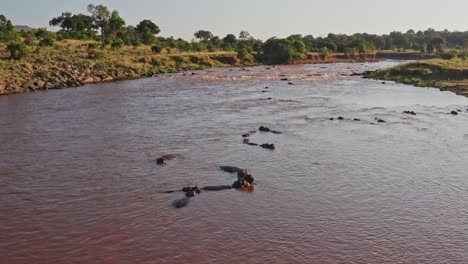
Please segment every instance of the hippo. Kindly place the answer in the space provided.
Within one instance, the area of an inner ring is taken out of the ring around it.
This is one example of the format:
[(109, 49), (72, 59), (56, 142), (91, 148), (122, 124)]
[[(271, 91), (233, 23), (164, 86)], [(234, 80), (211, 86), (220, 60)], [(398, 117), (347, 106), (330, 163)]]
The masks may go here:
[(248, 142), (244, 143), (251, 146), (258, 146), (258, 144), (256, 143)]
[(356, 118), (354, 118), (353, 121), (362, 121), (360, 119)]
[(238, 172), (244, 171), (244, 169), (234, 166), (221, 166), (219, 167), (222, 171), (230, 173), (240, 173)]
[(202, 188), (202, 190), (207, 191), (217, 191), (231, 189), (233, 188), (229, 185), (222, 185), (220, 186), (207, 186)]
[(266, 149), (274, 150), (276, 149), (276, 145), (274, 144), (270, 144), (266, 143), (259, 146)]
[(250, 133), (246, 133), (242, 135), (243, 138), (250, 137), (251, 134)]
[(284, 81), (289, 81), (289, 79), (287, 78), (282, 78), (279, 80)]
[(296, 85), (292, 82), (288, 82), (288, 85)]
[(194, 186), (196, 187), (186, 187), (182, 188), (182, 191), (186, 193), (184, 194), (188, 197), (194, 197), (195, 195), (200, 193), (200, 188), (199, 190), (198, 186)]
[(417, 114), (413, 111), (404, 111), (403, 113), (412, 115), (416, 115)]
[(156, 163), (160, 165), (167, 164), (167, 162), (168, 160), (164, 158), (158, 158), (157, 160), (156, 158)]
[(237, 181), (233, 183), (232, 188), (237, 189), (241, 189), (250, 188), (253, 186), (245, 180), (244, 179), (241, 179), (237, 180)]
[(183, 197), (185, 198), (182, 198), (173, 202), (173, 206), (176, 208), (181, 208), (187, 206), (190, 200), (191, 199), (187, 197)]
[(246, 139), (243, 139), (243, 143), (249, 143), (250, 140), (248, 138), (244, 138)]
[(386, 121), (382, 119), (376, 118), (374, 119), (379, 123), (386, 123)]
[(161, 165), (166, 164), (167, 164), (168, 161), (176, 158), (176, 155), (172, 154), (165, 154), (167, 155), (162, 155), (160, 158), (156, 159), (156, 163)]
[(272, 130), (269, 128), (264, 126), (260, 126), (258, 130), (262, 132), (270, 132), (276, 134), (282, 134), (282, 132)]
[(240, 180), (242, 179), (246, 181), (251, 184), (253, 184), (255, 180), (253, 176), (251, 175), (249, 171), (245, 170), (238, 172), (237, 177), (238, 175), (238, 180)]
[(341, 120), (345, 119), (343, 118), (345, 117), (340, 116), (336, 119)]
[(456, 111), (451, 111), (450, 114), (453, 115), (458, 115), (458, 112)]
[(335, 119), (332, 117), (330, 118), (328, 119), (332, 121)]
[(254, 178), (248, 171), (245, 170), (243, 171), (238, 172), (238, 179), (237, 181), (233, 183), (232, 188), (239, 189), (249, 189), (253, 188)]

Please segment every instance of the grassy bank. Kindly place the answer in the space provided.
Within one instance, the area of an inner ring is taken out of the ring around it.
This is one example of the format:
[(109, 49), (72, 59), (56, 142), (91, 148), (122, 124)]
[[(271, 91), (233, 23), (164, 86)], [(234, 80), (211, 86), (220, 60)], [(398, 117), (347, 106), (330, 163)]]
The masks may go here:
[(377, 71), (372, 73), (367, 76), (369, 78), (385, 80), (390, 80), (422, 87), (435, 87), (454, 92), (461, 95), (468, 96), (468, 59), (452, 59), (450, 60), (434, 59), (432, 60), (419, 61), (401, 65), (391, 68)]
[[(167, 50), (160, 54), (153, 53), (149, 46), (125, 46), (117, 50), (108, 48), (102, 49), (93, 41), (84, 41), (69, 40), (57, 42), (54, 46), (47, 47), (35, 46), (30, 48), (31, 54), (28, 59), (14, 60), (9, 59), (9, 53), (5, 52), (0, 54), (0, 94), (7, 94), (47, 89), (56, 89), (79, 86), (88, 83), (92, 83), (139, 78), (162, 73), (179, 72), (179, 71), (238, 65), (242, 64), (234, 52), (188, 53), (167, 53)], [(0, 44), (0, 50), (6, 50), (6, 44)]]
[[(258, 64), (251, 58), (244, 61), (238, 58), (237, 52), (220, 51), (210, 52), (181, 52), (176, 49), (165, 49), (160, 53), (153, 53), (149, 46), (124, 46), (120, 49), (100, 48), (99, 43), (92, 41), (65, 40), (58, 41), (52, 46), (41, 46), (37, 43), (29, 44), (30, 56), (20, 60), (10, 60), (10, 53), (6, 51), (6, 44), (0, 42), (0, 95), (51, 89), (59, 89), (79, 86), (90, 83), (107, 82), (153, 76), (162, 73), (168, 73), (217, 67), (244, 66)], [(365, 56), (361, 55), (349, 56), (337, 53), (324, 56), (317, 53), (308, 53), (306, 59), (294, 63), (322, 63), (341, 62), (374, 61), (376, 56)]]

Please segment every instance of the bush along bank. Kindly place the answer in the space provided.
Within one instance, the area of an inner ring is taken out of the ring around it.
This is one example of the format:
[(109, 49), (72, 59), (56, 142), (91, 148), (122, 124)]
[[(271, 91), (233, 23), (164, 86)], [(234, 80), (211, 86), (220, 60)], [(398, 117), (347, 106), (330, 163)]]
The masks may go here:
[(466, 59), (455, 58), (449, 60), (437, 59), (413, 62), (396, 66), (392, 68), (380, 70), (366, 74), (364, 78), (369, 78), (383, 80), (389, 80), (421, 87), (434, 87), (453, 92), (460, 95), (468, 96), (468, 60)]

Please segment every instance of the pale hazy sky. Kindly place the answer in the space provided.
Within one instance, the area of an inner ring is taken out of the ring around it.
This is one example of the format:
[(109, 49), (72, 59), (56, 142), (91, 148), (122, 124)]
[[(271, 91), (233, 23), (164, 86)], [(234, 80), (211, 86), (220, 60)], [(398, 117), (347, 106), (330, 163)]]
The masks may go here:
[(179, 37), (189, 40), (193, 38), (193, 33), (202, 28), (222, 37), (229, 33), (237, 35), (242, 30), (247, 30), (253, 36), (264, 40), (272, 36), (285, 37), (291, 34), (311, 34), (315, 36), (325, 35), (329, 33), (344, 33), (348, 34), (365, 32), (381, 34), (393, 31), (405, 31), (409, 29), (424, 30), (428, 28), (464, 31), (468, 31), (468, 0), (301, 0), (161, 0), (102, 0), (98, 1), (86, 0), (0, 0), (0, 14), (4, 14), (16, 25), (28, 25), (34, 27), (48, 27), (48, 21), (53, 17), (58, 16), (64, 11), (87, 14), (86, 8), (88, 4), (104, 4), (112, 10), (117, 10), (129, 25), (135, 25), (143, 19), (151, 19), (162, 29), (160, 35)]

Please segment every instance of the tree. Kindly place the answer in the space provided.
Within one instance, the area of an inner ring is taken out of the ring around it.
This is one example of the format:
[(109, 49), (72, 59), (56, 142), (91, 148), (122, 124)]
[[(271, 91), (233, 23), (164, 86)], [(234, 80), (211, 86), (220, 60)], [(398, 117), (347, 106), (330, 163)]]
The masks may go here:
[(246, 31), (241, 31), (239, 34), (239, 39), (247, 40), (247, 39), (251, 38), (250, 33)]
[(428, 44), (424, 43), (423, 44), (419, 46), (419, 49), (420, 53), (426, 53), (427, 51), (427, 45)]
[(212, 38), (213, 38), (213, 34), (209, 31), (203, 30), (198, 30), (198, 31), (194, 33), (194, 37), (201, 40), (202, 42), (206, 42)]
[(227, 34), (229, 35), (225, 35), (227, 36), (223, 38), (223, 40), (225, 43), (234, 44), (236, 41), (237, 40), (235, 35), (231, 34)]
[(11, 41), (19, 39), (19, 37), (17, 33), (15, 32), (14, 27), (11, 22), (11, 21), (7, 19), (4, 15), (0, 15), (0, 41)]
[(106, 46), (105, 45), (106, 31), (108, 27), (109, 23), (109, 20), (111, 15), (107, 7), (103, 5), (97, 5), (90, 4), (87, 8), (90, 13), (91, 13), (91, 17), (94, 23), (95, 27), (100, 29), (101, 33), (101, 39), (102, 47)]
[(303, 37), (303, 41), (306, 46), (306, 47), (308, 50), (312, 50), (312, 49), (316, 48), (316, 42), (313, 36), (311, 35), (307, 35)]
[(77, 31), (78, 32), (91, 32), (93, 29), (93, 21), (91, 17), (83, 14), (77, 14), (79, 15), (74, 15), (72, 16), (73, 26), (73, 30)]
[(70, 12), (64, 12), (60, 17), (56, 17), (49, 21), (49, 26), (58, 26), (62, 28), (61, 30), (57, 32), (60, 37), (66, 38), (85, 39), (94, 36), (93, 25), (93, 21), (91, 17), (83, 14), (72, 15)]
[(156, 41), (156, 37), (155, 35), (151, 29), (147, 27), (144, 27), (144, 30), (142, 34), (141, 33), (142, 42), (147, 45), (150, 45)]
[(306, 47), (303, 41), (299, 39), (297, 39), (293, 41), (293, 46), (297, 53), (304, 54), (306, 51)]
[(263, 51), (263, 59), (265, 63), (289, 63), (295, 60), (304, 58), (305, 54), (305, 44), (300, 40), (279, 39), (275, 38), (271, 38), (264, 43), (262, 47)]
[(114, 10), (111, 15), (111, 16), (109, 20), (109, 30), (115, 40), (117, 37), (117, 33), (122, 31), (123, 30), (125, 25), (125, 21), (121, 18), (118, 12), (119, 11)]
[(407, 49), (405, 48), (410, 48), (408, 37), (400, 32), (392, 32), (391, 31), (390, 36), (393, 41), (393, 44), (397, 46), (398, 48)]
[(0, 15), (0, 32), (4, 32), (13, 31), (14, 29), (14, 28), (10, 20), (7, 19), (4, 15)]
[(145, 28), (148, 28), (152, 34), (156, 35), (156, 34), (160, 33), (160, 29), (155, 23), (150, 20), (142, 20), (136, 27), (136, 31), (142, 34), (143, 33), (145, 32)]
[(433, 45), (432, 44), (428, 44), (426, 49), (428, 53), (433, 53), (434, 51), (435, 50)]
[(53, 18), (53, 19), (49, 21), (49, 25), (52, 26), (59, 26), (67, 31), (69, 31), (73, 29), (73, 24), (72, 13), (68, 12), (63, 12), (61, 16)]
[(303, 40), (303, 36), (300, 34), (292, 34), (294, 35), (289, 35), (291, 36), (287, 37), (287, 39), (292, 40), (301, 40), (301, 41)]
[(433, 46), (437, 51), (441, 52), (443, 51), (447, 43), (447, 41), (442, 37), (436, 37), (431, 40), (432, 47)]

